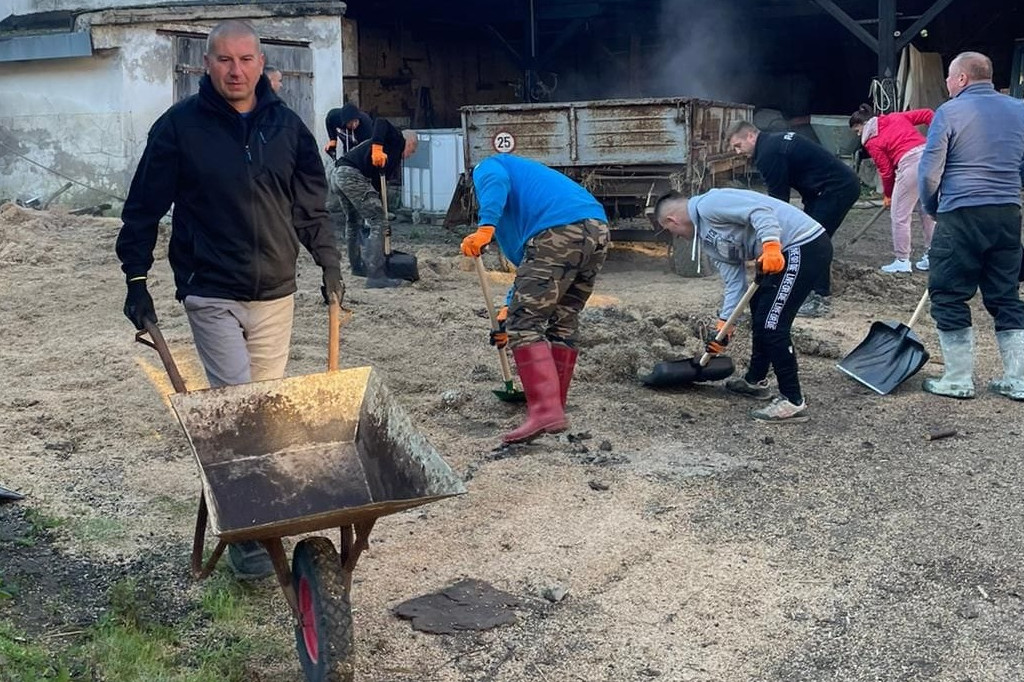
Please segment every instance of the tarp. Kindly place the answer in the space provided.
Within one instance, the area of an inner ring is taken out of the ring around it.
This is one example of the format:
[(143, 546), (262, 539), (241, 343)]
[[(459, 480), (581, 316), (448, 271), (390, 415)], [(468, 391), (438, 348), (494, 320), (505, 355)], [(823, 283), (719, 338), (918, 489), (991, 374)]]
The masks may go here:
[(899, 95), (899, 109), (903, 111), (924, 108), (936, 109), (949, 98), (945, 86), (945, 72), (940, 53), (922, 53), (911, 45), (907, 45), (902, 52), (897, 77), (897, 91)]

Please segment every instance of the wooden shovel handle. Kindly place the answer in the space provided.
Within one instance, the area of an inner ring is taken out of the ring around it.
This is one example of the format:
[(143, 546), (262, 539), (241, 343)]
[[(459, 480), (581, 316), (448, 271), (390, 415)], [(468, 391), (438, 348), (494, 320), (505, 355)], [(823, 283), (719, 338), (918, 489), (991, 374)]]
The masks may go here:
[(922, 313), (929, 298), (929, 291), (926, 289), (919, 302), (912, 316), (908, 322), (906, 327), (911, 328), (915, 325)]
[(391, 256), (391, 230), (389, 218), (389, 213), (386, 180), (384, 173), (380, 173), (380, 189), (383, 212), (384, 233), (383, 236), (385, 256)]
[[(496, 314), (492, 306), (493, 300), (487, 278), (486, 270), (483, 265), (482, 260), (479, 256), (473, 257), (475, 268), (483, 294), (492, 331), (497, 331), (501, 328)], [(508, 383), (512, 378), (511, 368), (504, 348), (497, 348), (498, 352), (503, 380)]]
[[(748, 287), (746, 291), (721, 329), (715, 337), (715, 341), (719, 342), (723, 340), (734, 326), (737, 320), (742, 314), (760, 285), (759, 278), (756, 278)], [(699, 363), (701, 367), (706, 367), (713, 355), (706, 351), (701, 357)]]

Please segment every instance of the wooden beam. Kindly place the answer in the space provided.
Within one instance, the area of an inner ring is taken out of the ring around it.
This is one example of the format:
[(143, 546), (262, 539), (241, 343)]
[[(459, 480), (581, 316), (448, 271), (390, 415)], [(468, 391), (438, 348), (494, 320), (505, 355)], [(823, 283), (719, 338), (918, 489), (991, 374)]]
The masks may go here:
[(854, 20), (832, 0), (812, 0), (824, 10), (831, 15), (852, 33), (856, 37), (864, 43), (877, 54), (879, 50), (878, 39), (861, 26), (858, 22)]
[(951, 0), (935, 0), (933, 4), (907, 29), (903, 32), (896, 42), (896, 52), (902, 51), (904, 47), (910, 43), (913, 38), (919, 34), (922, 29), (926, 28), (929, 23), (953, 1)]

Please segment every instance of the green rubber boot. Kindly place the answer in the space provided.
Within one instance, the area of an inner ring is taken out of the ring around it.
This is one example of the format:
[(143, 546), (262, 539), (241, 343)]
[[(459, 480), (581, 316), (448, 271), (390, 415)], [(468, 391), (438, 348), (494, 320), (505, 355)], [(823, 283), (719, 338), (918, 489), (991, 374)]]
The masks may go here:
[(923, 390), (936, 395), (964, 399), (974, 398), (975, 392), (973, 381), (974, 349), (974, 338), (972, 326), (957, 330), (938, 332), (945, 368), (944, 375), (940, 378), (928, 378), (923, 381)]
[(989, 382), (989, 390), (1014, 400), (1020, 401), (1024, 400), (1024, 330), (1005, 330), (1007, 331), (996, 332), (996, 336), (1004, 369), (1003, 378)]

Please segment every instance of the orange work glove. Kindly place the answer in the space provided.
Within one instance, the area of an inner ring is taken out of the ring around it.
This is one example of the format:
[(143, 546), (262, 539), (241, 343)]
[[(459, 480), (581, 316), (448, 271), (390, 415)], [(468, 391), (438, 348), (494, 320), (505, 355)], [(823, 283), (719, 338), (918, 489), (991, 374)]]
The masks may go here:
[(768, 275), (780, 273), (785, 269), (785, 259), (781, 251), (781, 244), (777, 241), (769, 241), (762, 244), (763, 251), (762, 255), (756, 260), (763, 273)]
[(508, 314), (508, 306), (502, 306), (499, 310), (496, 316), (498, 324), (498, 330), (491, 330), (489, 340), (490, 344), (495, 346), (500, 349), (506, 347), (508, 340), (508, 336), (506, 328), (506, 322)]
[(384, 151), (383, 146), (379, 144), (371, 144), (371, 161), (373, 165), (378, 168), (384, 168), (387, 162), (387, 155)]
[(490, 243), (493, 239), (495, 227), (490, 225), (481, 225), (475, 232), (465, 237), (461, 244), (461, 251), (463, 255), (471, 257), (478, 257), (482, 254), (482, 249)]
[(734, 329), (731, 329), (723, 336), (721, 342), (716, 339), (726, 324), (726, 321), (719, 319), (716, 325), (716, 334), (714, 338), (706, 344), (705, 350), (709, 353), (716, 355), (724, 352), (731, 339)]
[(884, 196), (883, 199), (883, 208), (891, 208), (892, 200), (891, 196)]
[(337, 144), (337, 140), (333, 138), (325, 145), (324, 151), (334, 159), (336, 155)]

